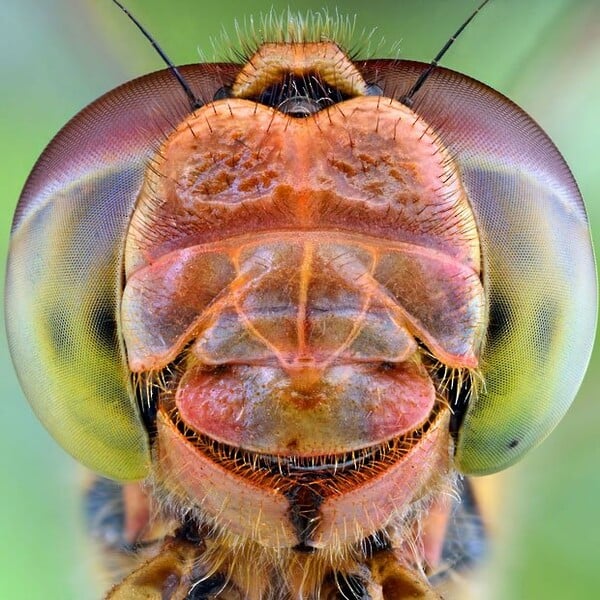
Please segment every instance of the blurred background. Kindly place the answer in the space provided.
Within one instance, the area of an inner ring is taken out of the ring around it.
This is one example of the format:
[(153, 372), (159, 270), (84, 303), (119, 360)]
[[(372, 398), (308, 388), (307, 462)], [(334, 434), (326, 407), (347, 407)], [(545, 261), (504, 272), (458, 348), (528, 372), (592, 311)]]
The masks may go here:
[[(62, 125), (89, 102), (120, 83), (163, 66), (146, 41), (109, 0), (0, 0), (0, 76), (1, 254), (6, 255), (11, 217), (21, 188), (38, 155)], [(555, 433), (538, 449), (492, 484), (499, 515), (495, 528), (496, 544), (486, 571), (481, 599), (597, 599), (600, 586), (600, 467), (600, 403), (598, 399), (600, 357), (597, 351), (578, 399)], [(446, 56), (442, 64), (475, 77), (506, 94), (532, 114), (560, 147), (581, 186), (596, 239), (600, 239), (600, 7), (598, 0), (493, 0)], [(3, 338), (0, 348), (0, 421), (3, 425), (0, 435), (0, 597), (13, 600), (40, 598), (48, 600), (92, 599), (98, 596), (87, 584), (92, 561), (78, 526), (77, 489), (84, 475), (35, 420), (20, 391)], [(233, 31), (234, 20), (276, 7), (302, 10), (328, 8), (356, 17), (358, 31), (376, 29), (374, 39), (383, 39), (380, 55), (429, 61), (478, 2), (473, 0), (282, 1), (221, 0), (211, 3), (194, 0), (127, 0), (127, 6), (139, 17), (177, 64), (197, 62), (199, 50), (212, 59), (211, 36), (217, 38), (223, 29)]]

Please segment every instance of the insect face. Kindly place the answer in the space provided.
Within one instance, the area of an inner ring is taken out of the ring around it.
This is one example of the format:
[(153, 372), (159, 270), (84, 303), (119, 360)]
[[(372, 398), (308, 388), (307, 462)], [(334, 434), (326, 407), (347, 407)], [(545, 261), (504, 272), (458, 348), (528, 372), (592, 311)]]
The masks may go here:
[[(447, 520), (454, 471), (479, 475), (511, 465), (550, 431), (567, 409), (585, 368), (592, 341), (596, 301), (594, 267), (585, 211), (573, 178), (553, 144), (523, 112), (494, 91), (457, 73), (439, 69), (420, 79), (425, 67), (419, 63), (385, 60), (354, 61), (320, 29), (310, 37), (291, 20), (289, 40), (264, 40), (243, 64), (203, 64), (180, 68), (184, 89), (167, 70), (116, 88), (77, 116), (47, 149), (25, 188), (14, 221), (7, 285), (8, 329), (14, 360), (25, 390), (40, 419), (69, 451), (98, 472), (123, 481), (147, 479), (156, 520), (171, 537), (149, 540), (150, 521), (135, 533), (159, 555), (112, 591), (113, 600), (133, 594), (151, 574), (161, 595), (174, 598), (218, 579), (226, 593), (258, 598), (317, 597), (352, 580), (373, 597), (399, 598), (400, 582), (435, 566), (443, 552), (444, 526), (425, 533), (440, 515)], [(138, 494), (133, 502), (124, 501), (124, 518), (148, 508), (148, 496)], [(260, 577), (248, 578), (248, 567), (261, 563)]]

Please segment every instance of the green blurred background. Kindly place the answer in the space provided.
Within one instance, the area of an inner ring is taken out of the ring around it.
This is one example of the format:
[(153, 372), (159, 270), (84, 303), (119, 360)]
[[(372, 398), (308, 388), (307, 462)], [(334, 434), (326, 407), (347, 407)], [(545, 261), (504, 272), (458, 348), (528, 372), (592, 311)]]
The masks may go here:
[[(6, 251), (12, 213), (21, 188), (35, 160), (56, 131), (83, 106), (121, 82), (163, 66), (148, 44), (108, 0), (0, 0), (1, 94), (0, 128), (2, 177), (0, 215), (3, 257)], [(547, 442), (496, 483), (501, 514), (496, 533), (498, 539), (479, 597), (502, 599), (597, 599), (600, 587), (600, 459), (598, 386), (600, 358), (596, 351), (586, 381), (572, 410)], [(599, 0), (493, 0), (449, 53), (443, 64), (481, 80), (511, 97), (535, 117), (557, 143), (572, 168), (585, 196), (596, 239), (600, 239), (600, 5)], [(34, 418), (17, 386), (4, 341), (0, 345), (2, 377), (0, 452), (0, 599), (78, 600), (98, 597), (86, 584), (93, 560), (78, 529), (77, 488), (85, 476), (53, 442)], [(385, 38), (381, 55), (393, 55), (392, 46), (399, 43), (399, 57), (429, 60), (476, 4), (476, 0), (289, 1), (291, 9), (338, 8), (341, 13), (357, 15), (358, 30), (377, 28), (375, 38)], [(177, 63), (197, 62), (199, 49), (212, 58), (211, 36), (217, 37), (224, 27), (232, 32), (234, 20), (272, 8), (287, 8), (288, 2), (128, 0), (127, 5), (147, 26)]]

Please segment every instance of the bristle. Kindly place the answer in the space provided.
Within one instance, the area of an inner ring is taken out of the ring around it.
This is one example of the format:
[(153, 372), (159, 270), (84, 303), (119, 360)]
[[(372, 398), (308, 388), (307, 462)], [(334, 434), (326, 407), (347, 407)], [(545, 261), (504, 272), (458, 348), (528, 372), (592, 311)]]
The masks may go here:
[(249, 61), (260, 46), (265, 43), (297, 44), (327, 41), (336, 43), (352, 61), (365, 59), (381, 53), (381, 48), (385, 42), (382, 38), (377, 39), (375, 35), (377, 29), (356, 31), (356, 16), (341, 15), (338, 11), (332, 12), (325, 9), (318, 11), (296, 12), (289, 9), (280, 12), (273, 9), (256, 17), (251, 16), (235, 22), (232, 33), (224, 28), (218, 38), (211, 39), (215, 60), (244, 64)]

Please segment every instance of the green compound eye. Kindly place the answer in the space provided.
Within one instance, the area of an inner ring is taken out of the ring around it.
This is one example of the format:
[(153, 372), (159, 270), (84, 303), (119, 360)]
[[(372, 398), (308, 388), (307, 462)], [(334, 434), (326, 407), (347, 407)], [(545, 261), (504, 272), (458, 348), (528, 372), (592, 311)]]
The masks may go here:
[[(122, 287), (120, 261), (129, 208), (117, 204), (130, 189), (133, 196), (135, 179), (109, 162), (91, 170), (87, 160), (70, 153), (71, 163), (62, 155), (64, 136), (59, 136), (42, 157), (23, 194), (14, 225), (6, 288), (7, 324), (11, 351), (22, 386), (37, 416), (65, 449), (92, 469), (117, 479), (128, 480), (143, 478), (148, 470), (149, 456), (147, 436), (139, 418), (120, 334), (118, 311)], [(56, 175), (52, 168), (44, 166), (45, 161), (62, 163), (67, 180), (57, 187), (53, 179)], [(79, 131), (78, 143), (85, 147), (88, 143), (76, 120), (67, 128), (66, 135)], [(86, 163), (79, 174), (80, 161)], [(114, 185), (123, 196), (116, 195)]]
[[(481, 226), (489, 307), (488, 333), (481, 360), (482, 387), (471, 401), (459, 431), (455, 462), (458, 469), (467, 474), (486, 474), (508, 467), (544, 439), (565, 414), (579, 387), (588, 362), (594, 338), (597, 302), (594, 261), (586, 217), (577, 189), (570, 182), (565, 167), (565, 178), (560, 181), (560, 171), (530, 173), (516, 167), (511, 171), (496, 169), (489, 163), (481, 167), (466, 168), (466, 177), (483, 177), (490, 183), (477, 189), (471, 198)], [(548, 144), (543, 150), (545, 156), (552, 156), (552, 147)]]

